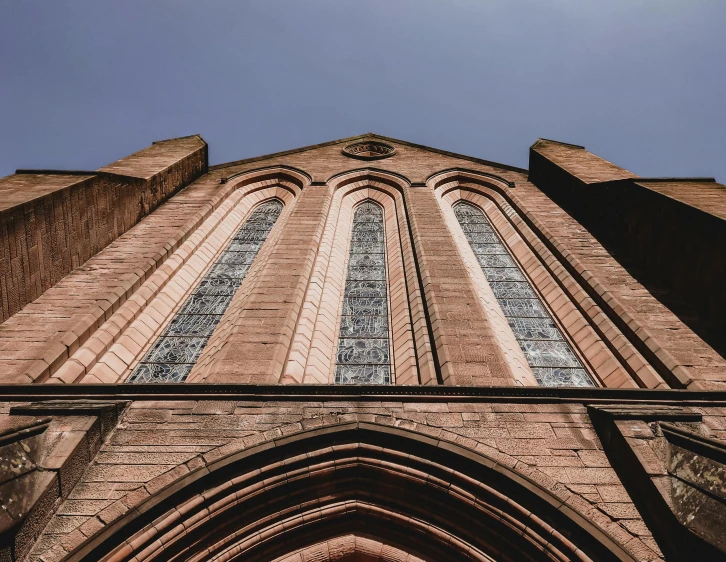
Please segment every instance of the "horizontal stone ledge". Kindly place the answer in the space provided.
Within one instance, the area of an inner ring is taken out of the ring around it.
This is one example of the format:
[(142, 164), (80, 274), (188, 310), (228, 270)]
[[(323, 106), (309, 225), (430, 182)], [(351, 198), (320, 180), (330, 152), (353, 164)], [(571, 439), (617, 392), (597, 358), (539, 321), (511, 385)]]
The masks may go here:
[(509, 402), (535, 402), (546, 403), (561, 402), (591, 404), (655, 404), (686, 406), (726, 406), (726, 391), (713, 392), (672, 389), (613, 389), (534, 387), (468, 386), (386, 386), (364, 385), (272, 385), (190, 383), (148, 384), (45, 384), (41, 385), (25, 384), (0, 385), (0, 400), (14, 402), (53, 400), (101, 399), (106, 400), (192, 400), (196, 399), (213, 400), (287, 400), (291, 401), (312, 400), (369, 400), (373, 398), (384, 401)]
[[(17, 422), (1, 431), (0, 432), (0, 447), (25, 439), (44, 432), (49, 426), (52, 420), (50, 417), (40, 417), (29, 421), (23, 420)], [(9, 421), (11, 424), (16, 421), (11, 418)]]

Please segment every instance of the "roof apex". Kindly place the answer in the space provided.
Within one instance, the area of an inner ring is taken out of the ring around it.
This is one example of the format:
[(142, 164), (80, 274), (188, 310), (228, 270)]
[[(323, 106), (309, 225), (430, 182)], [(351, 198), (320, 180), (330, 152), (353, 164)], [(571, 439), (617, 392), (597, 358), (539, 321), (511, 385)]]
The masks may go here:
[(244, 164), (307, 151), (338, 144), (349, 143), (361, 140), (373, 138), (388, 142), (436, 153), (456, 158), (470, 161), (510, 171), (522, 173), (529, 173), (527, 169), (516, 167), (466, 155), (443, 150), (390, 137), (371, 132), (363, 134), (334, 140), (326, 142), (259, 156), (215, 165), (209, 167), (210, 171), (217, 170)]
[(538, 145), (546, 143), (552, 143), (578, 149), (586, 150), (587, 149), (583, 146), (565, 142), (539, 137), (531, 147), (532, 148), (536, 148)]

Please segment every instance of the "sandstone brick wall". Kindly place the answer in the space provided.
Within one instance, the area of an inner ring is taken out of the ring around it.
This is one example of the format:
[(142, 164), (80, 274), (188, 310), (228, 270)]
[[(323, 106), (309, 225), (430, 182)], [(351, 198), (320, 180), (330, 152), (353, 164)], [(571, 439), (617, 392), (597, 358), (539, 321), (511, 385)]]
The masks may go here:
[[(519, 171), (401, 144), (395, 157), (375, 162), (375, 168), (390, 174), (408, 174), (402, 183), (412, 182), (401, 203), (409, 225), (414, 259), (410, 281), (426, 291), (429, 330), (436, 315), (437, 330), (429, 334), (435, 343), (432, 353), (442, 353), (438, 365), (458, 365), (458, 376), (447, 380), (453, 384), (493, 384), (511, 379), (494, 340), (486, 336), (485, 317), (470, 285), (465, 267), (431, 190), (422, 183), (435, 172), (466, 169), (500, 178), (498, 200), (503, 198), (512, 209), (510, 220), (525, 222), (534, 257), (554, 273), (564, 299), (569, 295), (618, 357), (604, 361), (609, 372), (621, 372), (610, 363), (617, 360), (634, 375), (618, 376), (617, 385), (657, 386), (665, 383), (673, 387), (718, 388), (724, 384), (724, 358), (631, 275), (584, 227), (575, 221)], [(176, 250), (231, 193), (238, 180), (222, 183), (227, 178), (278, 167), (312, 179), (311, 196), (336, 172), (359, 169), (362, 163), (342, 156), (340, 143), (217, 168), (204, 175), (28, 305), (0, 326), (0, 362), (6, 382), (42, 382), (58, 369), (94, 334), (103, 342), (93, 353), (102, 354), (118, 339), (118, 332), (141, 312), (158, 287), (139, 288), (161, 266), (168, 281), (189, 255), (186, 250), (165, 265)], [(255, 324), (256, 335), (233, 336), (262, 339), (253, 343), (261, 350), (276, 350), (270, 358), (276, 365), (286, 361), (288, 334), (294, 327), (300, 298), (307, 298), (306, 284), (313, 282), (310, 266), (292, 265), (291, 260), (315, 261), (318, 250), (319, 227), (324, 223), (327, 203), (317, 201), (316, 218), (301, 218), (300, 226), (291, 225), (280, 233), (287, 245), (271, 249), (280, 266), (299, 278), (295, 289), (271, 270), (267, 287), (256, 282), (258, 296), (237, 299), (245, 311), (233, 306), (229, 312), (259, 324), (259, 314), (266, 314), (267, 335)], [(159, 171), (168, 152), (177, 159), (175, 141), (152, 146), (149, 158), (132, 156), (110, 167), (108, 173), (128, 172), (137, 165), (138, 182)], [(91, 183), (97, 179), (67, 175), (58, 185)], [(280, 180), (264, 171), (250, 175), (271, 186)], [(267, 305), (278, 297), (288, 313), (272, 314)], [(133, 311), (118, 308), (132, 296), (135, 304)], [(621, 173), (608, 162), (603, 173)], [(276, 333), (287, 343), (271, 345)], [(240, 349), (229, 348), (229, 353), (248, 353)], [(418, 203), (431, 198), (429, 208)], [(446, 335), (441, 331), (445, 325), (451, 326)]]
[(515, 377), (496, 341), (491, 323), (480, 305), (464, 263), (433, 192), (426, 188), (409, 188), (405, 192), (409, 208), (414, 247), (417, 253), (421, 270), (422, 289), (429, 312), (434, 343), (437, 349), (442, 381), (450, 385), (514, 385)]
[[(661, 554), (653, 538), (605, 455), (583, 405), (550, 403), (536, 404), (510, 403), (426, 403), (395, 400), (347, 401), (343, 399), (306, 402), (262, 400), (240, 400), (137, 401), (133, 403), (67, 500), (61, 505), (32, 552), (30, 561), (55, 562), (91, 535), (117, 519), (166, 486), (224, 456), (275, 438), (309, 429), (353, 421), (368, 421), (412, 430), (437, 439), (447, 440), (483, 454), (542, 486), (626, 547), (637, 560), (661, 560)], [(709, 419), (724, 419), (720, 408), (709, 412)]]
[[(438, 171), (460, 169), (492, 174), (514, 184), (505, 194), (528, 225), (538, 232), (547, 247), (581, 286), (589, 298), (601, 308), (608, 321), (615, 325), (637, 354), (643, 354), (643, 361), (651, 364), (670, 386), (701, 388), (721, 388), (726, 362), (718, 351), (699, 333), (663, 302), (663, 293), (651, 291), (608, 251), (596, 236), (528, 179), (526, 171), (473, 159), (463, 159), (453, 154), (427, 151), (424, 147), (403, 144), (387, 139), (396, 145), (397, 153), (394, 157), (374, 162), (373, 168), (402, 175), (414, 185), (419, 185)], [(324, 181), (341, 172), (368, 167), (369, 163), (355, 161), (340, 154), (342, 143), (332, 143), (295, 151), (214, 167), (209, 175), (225, 177), (262, 167), (281, 164), (305, 170), (315, 181)], [(587, 181), (628, 180), (633, 174), (580, 148), (551, 142), (547, 154), (538, 156), (541, 160), (566, 163)], [(553, 176), (553, 183), (565, 185), (568, 175)], [(716, 193), (709, 190), (710, 210), (714, 209)], [(594, 318), (598, 323), (603, 315), (596, 311)], [(632, 361), (632, 351), (628, 350), (624, 356)], [(604, 323), (603, 328), (609, 335), (613, 331)], [(686, 269), (677, 274), (687, 278)], [(559, 170), (558, 165), (552, 163), (550, 169)], [(634, 359), (635, 370), (640, 359)], [(570, 284), (565, 292), (573, 292)]]
[(276, 560), (273, 562), (305, 562), (312, 560), (323, 562), (330, 560), (341, 560), (352, 559), (356, 556), (368, 562), (425, 562), (420, 558), (390, 545), (364, 537), (350, 534), (304, 548), (288, 556)]
[(208, 367), (203, 380), (210, 383), (233, 382), (275, 384), (280, 381), (305, 296), (306, 290), (322, 235), (325, 221), (332, 194), (328, 187), (312, 186), (304, 189), (295, 202), (285, 225), (254, 281), (254, 288), (242, 298), (233, 302), (224, 320), (232, 329)]
[(548, 231), (551, 236), (547, 243), (558, 255), (566, 257), (560, 261), (569, 271), (588, 281), (583, 285), (588, 294), (608, 315), (611, 321), (620, 328), (630, 341), (671, 387), (705, 388), (718, 389), (723, 387), (725, 361), (721, 354), (705, 341), (701, 337), (639, 281), (603, 247), (589, 231), (570, 217), (535, 186), (524, 184), (516, 196), (525, 201), (527, 209)]
[[(408, 431), (443, 448), (456, 446), (468, 456), (483, 455), (491, 466), (510, 471), (528, 487), (549, 493), (560, 510), (580, 516), (639, 560), (663, 560), (652, 525), (614, 458), (601, 424), (610, 398), (618, 402), (608, 412), (634, 449), (641, 470), (667, 479), (658, 415), (712, 440), (718, 450), (726, 437), (726, 412), (721, 394), (631, 389), (637, 387), (719, 391), (726, 388), (726, 359), (684, 321), (661, 293), (649, 290), (598, 238), (539, 187), (544, 169), (550, 185), (640, 184), (647, 197), (672, 198), (715, 221), (724, 221), (720, 187), (695, 183), (679, 194), (677, 184), (644, 181), (576, 146), (541, 143), (530, 182), (525, 171), (394, 141), (396, 156), (369, 164), (343, 156), (338, 142), (206, 170), (206, 146), (197, 136), (160, 143), (93, 173), (19, 174), (0, 181), (0, 236), (7, 266), (0, 278), (4, 322), (0, 326), (0, 383), (121, 382), (188, 294), (254, 204), (274, 195), (285, 201), (284, 211), (187, 382), (268, 384), (301, 382), (300, 376), (284, 378), (287, 363), (305, 360), (316, 340), (308, 335), (290, 358), (297, 333), (324, 316), (328, 356), (335, 344), (336, 303), (325, 302), (325, 314), (317, 314), (313, 299), (323, 300), (329, 256), (339, 256), (324, 239), (337, 217), (330, 214), (337, 194), (356, 191), (357, 201), (377, 189), (390, 192), (390, 220), (398, 219), (400, 254), (398, 299), (410, 299), (399, 315), (415, 335), (416, 364), (425, 366), (402, 382), (427, 388), (384, 387), (385, 397), (349, 395), (336, 386), (234, 387), (234, 397), (223, 397), (217, 385), (102, 386), (4, 387), (4, 400), (40, 400), (39, 396), (92, 397), (102, 392), (121, 416), (110, 427), (82, 401), (73, 408), (46, 401), (42, 409), (53, 418), (47, 438), (83, 442), (78, 425), (106, 427), (93, 434), (94, 445), (53, 464), (59, 474), (72, 465), (73, 484), (62, 484), (45, 511), (51, 519), (32, 549), (30, 561), (56, 562), (94, 535), (131, 514), (148, 498), (210, 468), (222, 458), (319, 430), (365, 423)], [(506, 329), (505, 319), (493, 323), (442, 209), (465, 192), (492, 216), (492, 222), (549, 304), (596, 375), (614, 390), (485, 389), (481, 386), (513, 386), (516, 378), (494, 330)], [(354, 536), (290, 555), (290, 561), (344, 548), (383, 554), (385, 542), (360, 544)], [(0, 402), (0, 433), (33, 411)], [(93, 365), (106, 365), (122, 347), (127, 351), (112, 377), (92, 376)], [(433, 175), (460, 180), (458, 191), (442, 198)], [(168, 399), (151, 399), (151, 392), (169, 392)], [(652, 404), (638, 417), (638, 402)]]
[[(530, 166), (530, 178), (537, 184), (539, 180), (539, 173), (546, 170), (542, 167), (550, 163), (559, 169), (564, 170), (578, 180), (586, 184), (632, 178), (637, 178), (638, 176), (588, 151), (584, 147), (540, 138), (533, 146), (531, 150), (534, 166)], [(562, 176), (564, 180), (567, 176)]]
[[(3, 380), (7, 382), (43, 382), (94, 333), (109, 345), (114, 338), (98, 330), (101, 326), (129, 298), (134, 297), (140, 310), (152, 295), (137, 291), (143, 282), (152, 275), (222, 202), (230, 193), (229, 189), (221, 189), (218, 180), (202, 179), (191, 188), (183, 191), (72, 272), (15, 315), (0, 325), (0, 363)], [(169, 275), (175, 269), (166, 264)]]
[(95, 172), (69, 174), (52, 172), (22, 173), (0, 179), (0, 321), (6, 320), (124, 233), (176, 192), (206, 171), (207, 159), (206, 143), (198, 137), (161, 142)]

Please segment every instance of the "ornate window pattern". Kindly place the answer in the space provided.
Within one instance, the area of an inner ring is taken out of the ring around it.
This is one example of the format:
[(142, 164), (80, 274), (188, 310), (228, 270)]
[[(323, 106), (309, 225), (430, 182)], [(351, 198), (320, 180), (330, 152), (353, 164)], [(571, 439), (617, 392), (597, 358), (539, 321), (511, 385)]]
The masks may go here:
[(365, 201), (355, 208), (352, 230), (336, 361), (335, 384), (391, 384), (390, 344), (388, 321), (387, 272), (386, 264), (383, 208), (370, 201)]
[(454, 207), (454, 213), (484, 273), (539, 384), (543, 386), (575, 386), (582, 387), (595, 385), (532, 287), (503, 244), (500, 238), (481, 209), (468, 203), (459, 202)]
[(136, 368), (127, 382), (134, 383), (150, 383), (183, 382), (189, 374), (242, 282), (258, 252), (282, 211), (284, 205), (278, 200), (270, 200), (258, 206), (218, 258), (161, 335)]

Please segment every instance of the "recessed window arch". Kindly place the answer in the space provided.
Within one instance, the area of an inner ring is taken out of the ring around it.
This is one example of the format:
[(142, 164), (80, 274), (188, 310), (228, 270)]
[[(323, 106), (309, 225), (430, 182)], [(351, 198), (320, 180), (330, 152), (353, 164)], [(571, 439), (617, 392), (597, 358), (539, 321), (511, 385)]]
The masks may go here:
[(333, 195), (297, 325), (281, 382), (285, 384), (335, 384), (341, 317), (345, 295), (345, 283), (348, 276), (347, 267), (354, 214), (359, 205), (365, 201), (372, 201), (383, 209), (383, 222), (390, 351), (390, 385), (435, 384), (436, 372), (431, 358), (423, 299), (418, 281), (402, 183), (398, 178), (377, 172), (356, 170), (331, 180)]
[(158, 339), (136, 367), (127, 382), (132, 383), (151, 383), (184, 382), (201, 355), (212, 333), (221, 320), (235, 293), (242, 283), (259, 251), (285, 206), (281, 200), (273, 198), (258, 205), (215, 261)]
[(530, 283), (481, 209), (469, 202), (459, 201), (453, 207), (454, 214), (511, 328), (538, 383), (543, 386), (594, 386), (593, 381)]
[(348, 263), (341, 314), (335, 370), (335, 384), (391, 384), (391, 343), (390, 339), (385, 230), (383, 206), (367, 198), (355, 207), (349, 248)]

